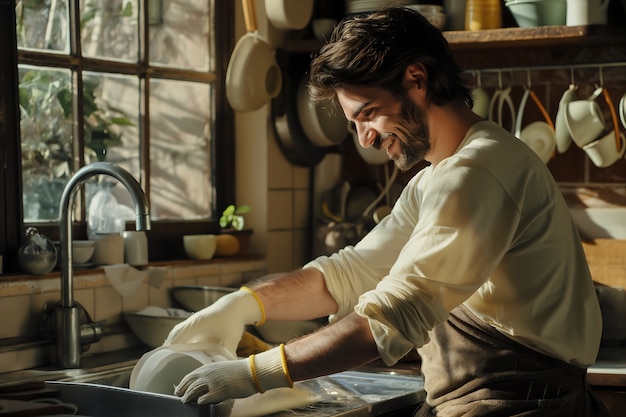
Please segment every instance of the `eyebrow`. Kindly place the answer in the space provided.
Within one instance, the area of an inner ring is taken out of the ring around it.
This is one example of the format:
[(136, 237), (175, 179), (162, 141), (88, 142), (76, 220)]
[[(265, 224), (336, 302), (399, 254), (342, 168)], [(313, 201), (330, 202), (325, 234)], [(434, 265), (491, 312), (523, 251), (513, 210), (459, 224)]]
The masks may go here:
[(369, 105), (370, 105), (371, 102), (367, 102), (362, 104), (352, 113), (352, 118), (355, 119), (356, 119), (363, 110), (363, 109)]

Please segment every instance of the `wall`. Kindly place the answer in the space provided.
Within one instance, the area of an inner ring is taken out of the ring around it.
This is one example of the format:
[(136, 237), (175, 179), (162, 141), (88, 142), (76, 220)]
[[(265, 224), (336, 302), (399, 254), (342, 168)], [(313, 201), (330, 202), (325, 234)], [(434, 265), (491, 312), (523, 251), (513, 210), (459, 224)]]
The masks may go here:
[[(266, 273), (266, 264), (261, 258), (246, 260), (214, 260), (206, 262), (184, 261), (169, 265), (152, 265), (144, 269), (146, 273), (136, 291), (124, 297), (116, 291), (102, 269), (76, 271), (74, 276), (75, 300), (84, 306), (94, 322), (103, 322), (103, 336), (100, 341), (92, 344), (85, 356), (143, 345), (129, 331), (123, 319), (123, 312), (135, 312), (147, 306), (168, 307), (172, 306), (168, 290), (174, 286), (197, 285), (237, 287)], [(4, 318), (0, 331), (0, 373), (40, 366), (54, 362), (54, 349), (52, 341), (41, 340), (38, 336), (45, 304), (54, 305), (60, 300), (60, 281), (58, 271), (44, 276), (18, 276), (4, 277), (0, 284), (0, 316)]]
[[(311, 169), (292, 165), (285, 157), (278, 146), (273, 126), (270, 104), (256, 111), (235, 113), (236, 141), (236, 173), (237, 204), (250, 204), (253, 209), (251, 213), (246, 215), (246, 224), (254, 229), (251, 245), (251, 252), (265, 254), (268, 273), (291, 271), (299, 267), (308, 260), (310, 209), (310, 183)], [(267, 19), (265, 12), (264, 0), (255, 1), (259, 31), (274, 46), (280, 45), (289, 33), (272, 28)], [(237, 0), (235, 10), (236, 32), (235, 39), (239, 39), (245, 32), (241, 4)]]

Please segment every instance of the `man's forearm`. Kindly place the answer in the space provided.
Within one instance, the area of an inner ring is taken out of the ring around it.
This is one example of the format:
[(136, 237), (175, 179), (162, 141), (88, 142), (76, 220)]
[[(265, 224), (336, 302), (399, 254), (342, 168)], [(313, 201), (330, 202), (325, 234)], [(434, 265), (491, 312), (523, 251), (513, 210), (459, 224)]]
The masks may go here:
[(294, 381), (307, 379), (355, 368), (375, 360), (379, 357), (375, 341), (370, 330), (368, 320), (354, 313), (350, 313), (348, 316), (318, 331), (285, 345), (285, 351), (290, 375)]
[(281, 274), (276, 274), (251, 286), (260, 298), (266, 313), (266, 320), (305, 320), (328, 316), (336, 312), (338, 306), (326, 287), (322, 273), (315, 269), (302, 269), (291, 273)]

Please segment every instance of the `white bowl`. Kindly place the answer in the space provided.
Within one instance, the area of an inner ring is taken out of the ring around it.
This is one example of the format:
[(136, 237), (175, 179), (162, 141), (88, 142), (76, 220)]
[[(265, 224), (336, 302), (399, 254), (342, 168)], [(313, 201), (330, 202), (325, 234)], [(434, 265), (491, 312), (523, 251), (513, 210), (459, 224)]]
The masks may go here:
[(216, 250), (216, 235), (210, 234), (200, 234), (196, 235), (187, 235), (183, 236), (183, 242), (185, 251), (188, 257), (192, 259), (205, 260), (213, 258)]
[(178, 286), (170, 289), (170, 293), (173, 299), (185, 309), (189, 311), (196, 312), (212, 304), (223, 296), (237, 290), (233, 288), (205, 286)]
[(155, 348), (161, 346), (175, 325), (185, 320), (191, 313), (176, 309), (163, 309), (156, 307), (148, 307), (138, 312), (130, 312), (124, 313), (124, 317), (132, 332), (144, 343), (151, 348)]
[(85, 264), (89, 262), (93, 255), (95, 250), (95, 241), (87, 240), (76, 240), (72, 242), (72, 255), (74, 264)]

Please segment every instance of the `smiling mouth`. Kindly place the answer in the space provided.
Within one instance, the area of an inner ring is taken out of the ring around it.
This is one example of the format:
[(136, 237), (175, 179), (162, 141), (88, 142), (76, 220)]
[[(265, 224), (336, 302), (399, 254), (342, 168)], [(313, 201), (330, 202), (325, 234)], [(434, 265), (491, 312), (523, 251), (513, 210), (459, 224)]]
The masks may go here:
[(386, 134), (381, 134), (377, 140), (375, 144), (376, 149), (388, 151), (390, 147), (393, 143), (395, 141), (396, 137), (393, 133), (388, 133)]

